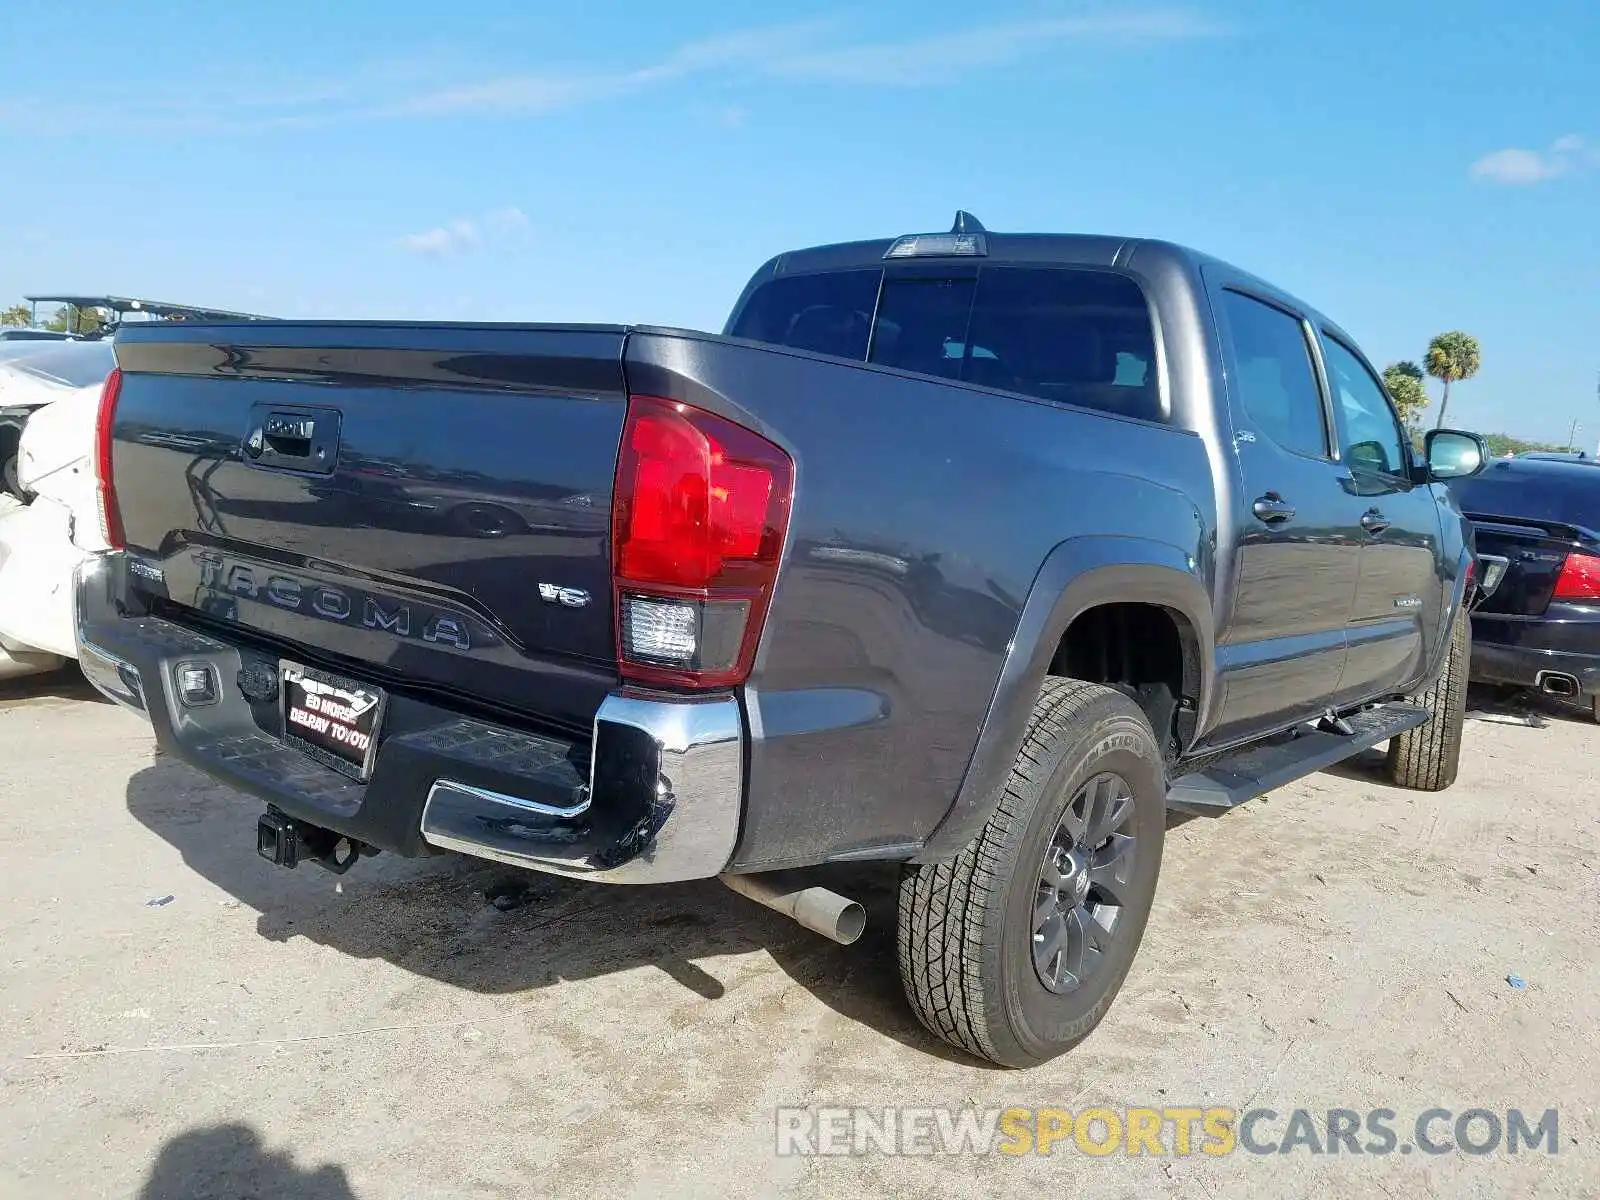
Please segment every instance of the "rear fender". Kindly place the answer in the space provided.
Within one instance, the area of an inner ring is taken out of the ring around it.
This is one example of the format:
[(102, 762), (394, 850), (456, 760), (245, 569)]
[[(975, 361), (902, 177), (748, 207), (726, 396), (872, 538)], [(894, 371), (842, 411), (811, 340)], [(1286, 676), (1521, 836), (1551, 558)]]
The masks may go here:
[(973, 754), (953, 804), (914, 861), (938, 861), (955, 855), (977, 834), (992, 813), (1007, 776), (1024, 741), (1033, 707), (1062, 637), (1075, 618), (1090, 609), (1106, 603), (1145, 603), (1173, 610), (1187, 622), (1194, 644), (1185, 648), (1187, 682), (1192, 679), (1198, 694), (1198, 728), (1204, 728), (1214, 687), (1214, 628), (1209, 596), (1193, 556), (1180, 548), (1147, 539), (1110, 536), (1087, 536), (1060, 543), (1048, 555), (1032, 585), (985, 716)]

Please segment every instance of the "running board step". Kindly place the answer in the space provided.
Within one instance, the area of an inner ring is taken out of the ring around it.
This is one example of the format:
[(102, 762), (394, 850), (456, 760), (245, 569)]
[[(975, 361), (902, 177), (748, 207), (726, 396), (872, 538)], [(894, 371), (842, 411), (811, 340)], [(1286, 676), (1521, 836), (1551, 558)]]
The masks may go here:
[(1412, 705), (1395, 703), (1375, 707), (1345, 717), (1342, 722), (1348, 733), (1309, 729), (1292, 738), (1249, 747), (1226, 755), (1205, 766), (1202, 770), (1180, 777), (1169, 787), (1168, 808), (1200, 815), (1216, 815), (1426, 723), (1430, 711)]

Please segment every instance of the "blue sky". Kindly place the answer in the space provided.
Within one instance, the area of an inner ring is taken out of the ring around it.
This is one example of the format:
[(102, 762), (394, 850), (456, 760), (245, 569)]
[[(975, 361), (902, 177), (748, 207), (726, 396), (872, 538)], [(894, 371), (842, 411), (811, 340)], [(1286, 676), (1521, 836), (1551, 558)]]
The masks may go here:
[(1432, 333), (1464, 327), (1484, 342), (1484, 370), (1452, 398), (1451, 423), (1563, 441), (1575, 417), (1586, 445), (1600, 441), (1600, 3), (1548, 0), (1516, 9), (1500, 0), (1344, 0), (1338, 4), (1211, 0), (1184, 6), (1062, 0), (882, 0), (872, 6), (581, 3), (273, 3), (168, 3), (4, 5), (0, 24), (0, 301), (38, 289), (122, 292), (292, 316), (638, 321), (718, 328), (749, 271), (780, 248), (945, 227), (959, 205), (995, 229), (1084, 231), (1171, 237), (1227, 258), (1303, 295), (1350, 329), (1377, 362), (1420, 357)]

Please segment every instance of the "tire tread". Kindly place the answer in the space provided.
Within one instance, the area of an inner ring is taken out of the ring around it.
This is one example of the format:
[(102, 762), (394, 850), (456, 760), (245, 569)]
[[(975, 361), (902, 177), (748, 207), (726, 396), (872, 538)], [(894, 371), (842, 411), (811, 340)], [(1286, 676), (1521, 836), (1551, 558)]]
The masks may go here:
[(1470, 625), (1464, 610), (1458, 610), (1452, 625), (1446, 664), (1432, 686), (1413, 698), (1416, 703), (1429, 709), (1432, 715), (1426, 723), (1390, 739), (1386, 767), (1390, 778), (1400, 786), (1423, 791), (1441, 791), (1451, 786), (1457, 778), (1464, 725), (1466, 688), (1470, 662)]
[(1051, 677), (1044, 682), (1022, 746), (991, 819), (961, 853), (949, 861), (908, 867), (902, 877), (897, 934), (900, 973), (910, 1005), (925, 1025), (941, 1039), (991, 1061), (1003, 1061), (990, 1030), (992, 1016), (984, 996), (981, 929), (990, 906), (1001, 902), (1008, 881), (1003, 865), (1003, 847), (1016, 822), (1026, 823), (1037, 800), (1036, 790), (1050, 770), (1051, 747), (1059, 742), (1063, 732), (1092, 702), (1114, 689), (1081, 681)]

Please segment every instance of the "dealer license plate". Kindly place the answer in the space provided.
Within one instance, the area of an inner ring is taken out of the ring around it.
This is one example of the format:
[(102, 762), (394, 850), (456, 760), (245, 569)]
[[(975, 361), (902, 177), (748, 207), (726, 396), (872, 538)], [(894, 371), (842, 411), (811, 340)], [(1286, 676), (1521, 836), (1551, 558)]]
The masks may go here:
[(285, 661), (279, 666), (284, 742), (318, 761), (364, 783), (370, 777), (387, 697), (381, 689), (344, 677)]

